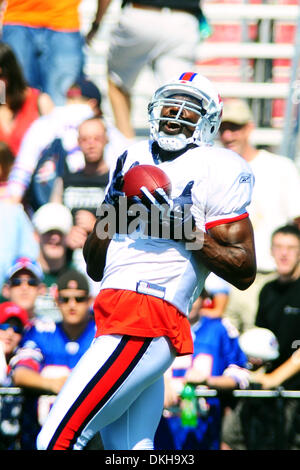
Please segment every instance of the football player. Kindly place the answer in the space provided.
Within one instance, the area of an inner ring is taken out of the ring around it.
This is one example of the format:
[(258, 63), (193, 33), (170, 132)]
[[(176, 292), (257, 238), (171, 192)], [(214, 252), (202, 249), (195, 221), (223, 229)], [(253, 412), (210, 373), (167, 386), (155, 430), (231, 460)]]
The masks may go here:
[[(157, 90), (149, 105), (150, 139), (133, 144), (118, 160), (103, 203), (119, 212), (123, 210), (123, 175), (132, 165), (143, 164), (158, 165), (168, 176), (173, 186), (170, 197), (158, 190), (152, 195), (143, 187), (145, 198), (135, 201), (149, 211), (155, 206), (160, 216), (153, 222), (170, 228), (168, 236), (151, 236), (151, 231), (146, 235), (139, 225), (133, 233), (111, 233), (107, 223), (103, 224), (103, 213), (83, 247), (88, 273), (93, 280), (102, 282), (94, 307), (97, 331), (95, 340), (64, 386), (38, 438), (38, 449), (83, 449), (94, 434), (100, 431), (105, 449), (153, 449), (153, 438), (163, 410), (164, 392), (163, 375), (176, 356), (190, 354), (194, 351), (190, 327), (187, 317), (190, 306), (202, 289), (208, 273), (213, 272), (242, 290), (246, 289), (255, 279), (256, 266), (252, 227), (247, 210), (254, 182), (253, 174), (247, 163), (237, 154), (230, 150), (212, 147), (220, 124), (223, 103), (211, 82), (197, 73), (184, 73)], [(179, 233), (178, 227), (183, 229), (181, 239), (173, 235)], [(167, 218), (161, 207), (169, 207)]]

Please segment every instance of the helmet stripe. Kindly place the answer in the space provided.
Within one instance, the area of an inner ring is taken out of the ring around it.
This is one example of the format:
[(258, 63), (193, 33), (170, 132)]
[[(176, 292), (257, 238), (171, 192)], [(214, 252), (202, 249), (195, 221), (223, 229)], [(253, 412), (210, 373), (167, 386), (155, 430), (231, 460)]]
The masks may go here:
[(192, 81), (197, 74), (198, 73), (188, 72), (187, 73), (183, 73), (179, 78), (179, 80)]

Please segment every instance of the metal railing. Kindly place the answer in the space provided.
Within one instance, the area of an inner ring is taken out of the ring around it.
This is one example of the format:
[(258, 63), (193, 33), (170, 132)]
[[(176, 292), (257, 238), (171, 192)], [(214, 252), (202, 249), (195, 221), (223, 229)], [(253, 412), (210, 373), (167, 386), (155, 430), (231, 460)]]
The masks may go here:
[[(300, 390), (287, 390), (280, 386), (277, 388), (272, 390), (250, 389), (241, 390), (239, 389), (230, 390), (220, 389), (196, 388), (195, 392), (197, 397), (209, 398), (218, 397), (220, 398), (226, 394), (227, 396), (231, 396), (238, 399), (243, 399), (247, 398), (252, 399), (261, 399), (270, 398), (277, 399), (277, 406), (274, 407), (274, 412), (278, 414), (278, 423), (280, 423), (275, 430), (276, 437), (273, 450), (283, 450), (282, 446), (285, 441), (286, 443), (284, 432), (284, 401), (287, 399), (300, 399)], [(18, 387), (0, 387), (0, 403), (1, 401), (1, 397), (6, 396), (22, 396), (23, 392), (22, 388)], [(179, 406), (168, 408), (172, 413), (179, 414), (180, 410)]]

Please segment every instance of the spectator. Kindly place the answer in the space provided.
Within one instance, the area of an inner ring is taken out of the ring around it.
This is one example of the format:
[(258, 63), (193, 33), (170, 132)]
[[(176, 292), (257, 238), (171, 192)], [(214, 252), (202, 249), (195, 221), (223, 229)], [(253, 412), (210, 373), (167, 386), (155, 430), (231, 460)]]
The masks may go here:
[(61, 313), (56, 301), (57, 279), (63, 272), (72, 266), (72, 250), (68, 249), (67, 243), (67, 239), (73, 225), (71, 212), (64, 205), (56, 203), (48, 203), (39, 208), (35, 213), (32, 220), (39, 243), (40, 251), (38, 260), (43, 271), (43, 280), (45, 287), (45, 292), (37, 297), (35, 303), (35, 309), (39, 317), (50, 317), (55, 321), (61, 320)]
[(0, 142), (0, 228), (0, 244), (1, 248), (0, 253), (0, 303), (2, 300), (1, 291), (8, 270), (11, 266), (14, 260), (19, 257), (31, 257), (36, 259), (38, 255), (38, 245), (34, 238), (33, 227), (21, 204), (13, 205), (5, 195), (5, 190), (9, 173), (13, 164), (14, 158), (12, 153), (8, 146), (4, 142)]
[[(232, 405), (232, 409), (227, 409), (223, 420), (222, 429), (222, 450), (267, 450), (276, 449), (278, 445), (284, 446), (284, 440), (283, 435), (286, 429), (283, 425), (281, 403), (275, 398), (269, 397), (263, 398), (251, 397), (239, 398), (235, 399)], [(279, 357), (279, 346), (276, 336), (269, 330), (265, 328), (253, 327), (242, 334), (239, 339), (240, 345), (248, 359), (248, 368), (250, 372), (250, 380), (249, 389), (259, 389), (260, 387), (256, 382), (256, 378), (257, 374), (261, 375), (266, 372), (272, 367), (272, 363)]]
[[(190, 70), (194, 67), (196, 47), (200, 38), (198, 25), (201, 13), (199, 6), (199, 0), (139, 0), (134, 2), (123, 0), (121, 6), (121, 15), (118, 23), (111, 33), (110, 44), (108, 55), (108, 86), (109, 96), (117, 127), (126, 137), (131, 139), (135, 136), (130, 114), (132, 89), (137, 78), (143, 68), (148, 64), (154, 72), (159, 86), (168, 80), (171, 75), (175, 76), (184, 70)], [(97, 21), (100, 21), (111, 0), (106, 0)]]
[(93, 340), (95, 333), (95, 325), (94, 320), (90, 313), (89, 285), (85, 276), (75, 270), (71, 269), (62, 274), (57, 281), (58, 291), (57, 301), (62, 315), (62, 320), (56, 323), (52, 322), (45, 324), (38, 323), (25, 333), (21, 347), (13, 360), (13, 379), (16, 386), (24, 387), (25, 392), (31, 391), (36, 393), (27, 395), (24, 404), (24, 418), (22, 430), (22, 447), (28, 449), (34, 449), (37, 432), (47, 415), (57, 395), (61, 389), (70, 372)]
[(4, 298), (16, 304), (26, 310), (32, 322), (36, 316), (35, 307), (35, 301), (40, 293), (44, 292), (44, 284), (42, 283), (43, 275), (42, 269), (36, 261), (29, 258), (17, 258), (11, 266), (6, 274), (6, 281), (3, 286), (2, 290), (2, 294)]
[[(29, 197), (30, 203), (34, 210), (49, 201), (56, 176), (61, 175), (64, 159), (66, 159), (70, 172), (76, 172), (84, 167), (84, 158), (78, 146), (78, 125), (92, 116), (102, 116), (101, 103), (101, 93), (94, 83), (86, 79), (82, 79), (73, 84), (67, 94), (67, 102), (65, 106), (57, 107), (49, 115), (39, 119), (33, 124), (27, 133), (9, 178), (7, 193), (16, 203), (21, 201), (30, 184)], [(106, 124), (109, 143), (106, 148), (105, 156), (108, 166), (115, 163), (116, 157), (123, 152), (129, 141), (113, 126)]]
[[(82, 152), (84, 156), (85, 164), (83, 169), (76, 172), (71, 172), (68, 167), (67, 162), (65, 162), (63, 174), (61, 178), (57, 178), (52, 198), (52, 200), (61, 202), (72, 211), (74, 224), (68, 236), (68, 245), (73, 251), (73, 261), (75, 266), (82, 272), (86, 272), (86, 266), (83, 258), (82, 249), (87, 237), (93, 230), (96, 220), (96, 216), (97, 210), (103, 201), (105, 193), (105, 189), (109, 181), (109, 168), (105, 160), (105, 155), (108, 144), (108, 138), (105, 125), (101, 118), (96, 117), (85, 121), (79, 126), (78, 133), (78, 138), (79, 148)], [(94, 297), (98, 294), (99, 284), (89, 279), (90, 285)]]
[(275, 265), (270, 252), (270, 241), (272, 233), (278, 226), (297, 220), (300, 215), (300, 177), (296, 166), (290, 159), (269, 152), (265, 150), (258, 150), (251, 145), (250, 137), (254, 128), (253, 117), (250, 109), (244, 100), (225, 100), (220, 131), (220, 140), (225, 147), (239, 153), (250, 165), (255, 177), (255, 182), (252, 201), (249, 207), (249, 212), (253, 225), (255, 241), (258, 271), (256, 280), (247, 292), (241, 295), (235, 288), (232, 289), (226, 313), (241, 332), (254, 325), (258, 302), (258, 295), (263, 285), (274, 277)]
[[(273, 359), (271, 365), (265, 372), (270, 372), (274, 371), (290, 358), (299, 339), (300, 323), (300, 297), (299, 293), (300, 279), (300, 230), (294, 225), (287, 225), (277, 229), (272, 236), (272, 252), (277, 268), (277, 278), (265, 284), (260, 293), (258, 310), (255, 323), (257, 327), (270, 330), (276, 337), (279, 347), (279, 356)], [(277, 402), (269, 399), (259, 401), (256, 397), (255, 402), (244, 402), (233, 416), (234, 421), (239, 413), (244, 413), (245, 421), (241, 417), (244, 428), (243, 434), (238, 438), (231, 430), (229, 435), (223, 435), (227, 445), (235, 449), (245, 448), (272, 449), (277, 448), (276, 435), (276, 429), (284, 426), (284, 435), (281, 440), (280, 449), (286, 449), (299, 448), (300, 426), (299, 428), (300, 417), (299, 399), (284, 399), (284, 425), (274, 419), (272, 410)], [(253, 410), (257, 410), (255, 428), (260, 432), (261, 439), (255, 439), (253, 444), (253, 436), (246, 432), (249, 427), (246, 418), (253, 414)], [(283, 387), (290, 390), (300, 390), (300, 375), (299, 373), (282, 382)]]
[[(247, 360), (238, 343), (238, 331), (232, 327), (228, 328), (228, 322), (224, 322), (221, 318), (211, 318), (201, 315), (201, 309), (198, 309), (198, 320), (193, 326), (194, 352), (192, 356), (177, 357), (170, 368), (165, 374), (165, 407), (171, 407), (175, 405), (180, 406), (180, 394), (186, 382), (211, 388), (224, 389), (232, 389), (238, 387), (245, 388), (248, 384), (248, 373), (245, 369)], [(165, 450), (218, 450), (220, 446), (220, 437), (223, 405), (219, 398), (203, 398), (198, 399), (198, 423), (196, 427), (183, 427), (179, 416), (167, 410), (161, 420), (155, 437), (156, 449)]]
[(81, 0), (66, 0), (55, 2), (28, 0), (20, 2), (12, 0), (7, 0), (3, 18), (2, 35), (3, 41), (9, 44), (15, 52), (23, 68), (25, 77), (30, 85), (49, 94), (56, 105), (63, 105), (65, 101), (65, 93), (73, 82), (83, 74), (84, 56), (83, 47), (84, 41), (80, 32), (80, 20), (78, 8)]
[(85, 163), (83, 169), (76, 172), (70, 171), (65, 161), (64, 170), (61, 181), (57, 181), (56, 187), (56, 191), (53, 195), (52, 200), (56, 200), (62, 203), (71, 210), (74, 220), (74, 224), (84, 230), (86, 235), (90, 233), (93, 229), (96, 221), (96, 210), (103, 201), (105, 193), (105, 189), (109, 181), (109, 168), (104, 157), (108, 139), (104, 122), (98, 118), (91, 118), (81, 123), (78, 129), (78, 139), (79, 147), (84, 156)]
[[(26, 311), (12, 302), (5, 302), (0, 305), (0, 386), (9, 387), (13, 386), (11, 374), (10, 360), (17, 351), (23, 334), (24, 329), (28, 324), (29, 319)], [(19, 450), (20, 421), (22, 408), (22, 396), (14, 394), (10, 394), (0, 396), (0, 450)]]
[[(257, 326), (270, 329), (278, 338), (280, 355), (273, 365), (273, 370), (287, 360), (294, 351), (293, 346), (294, 342), (299, 340), (300, 322), (300, 231), (295, 225), (288, 225), (279, 228), (275, 231), (272, 237), (272, 252), (277, 268), (277, 278), (267, 284), (263, 287), (259, 297), (259, 305), (255, 323)], [(286, 388), (300, 390), (300, 374), (283, 384)]]
[(0, 41), (0, 91), (1, 95), (0, 118), (0, 140), (8, 144), (15, 157), (19, 150), (23, 137), (33, 121), (34, 121), (41, 115), (49, 113), (53, 108), (53, 104), (51, 99), (46, 93), (42, 93), (37, 89), (29, 86), (23, 76), (23, 73), (14, 53), (8, 44)]

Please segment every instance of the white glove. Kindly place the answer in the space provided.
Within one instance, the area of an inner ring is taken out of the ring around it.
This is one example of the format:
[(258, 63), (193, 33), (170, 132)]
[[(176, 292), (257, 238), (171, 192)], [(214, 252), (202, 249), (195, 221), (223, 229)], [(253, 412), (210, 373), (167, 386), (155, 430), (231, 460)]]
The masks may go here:
[(233, 364), (232, 363), (229, 367), (224, 370), (223, 375), (230, 377), (236, 382), (240, 389), (244, 389), (248, 388), (250, 379), (250, 374), (248, 370), (246, 369)]

